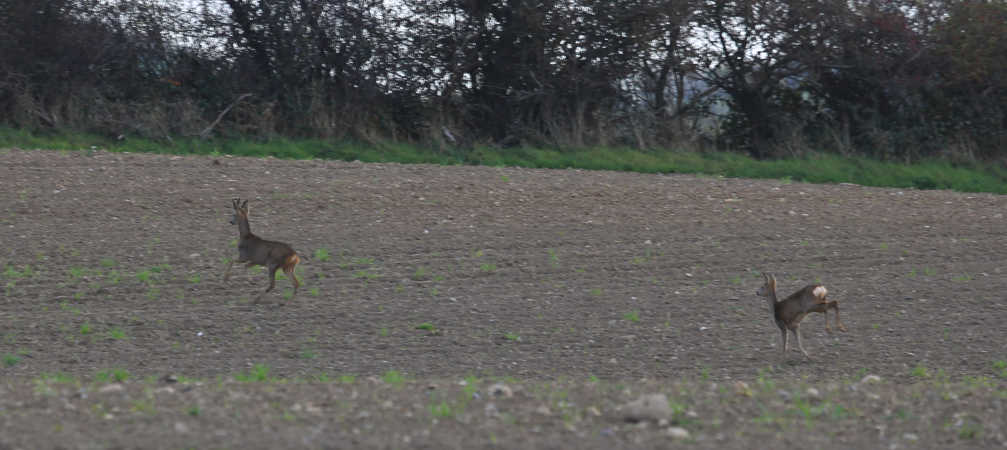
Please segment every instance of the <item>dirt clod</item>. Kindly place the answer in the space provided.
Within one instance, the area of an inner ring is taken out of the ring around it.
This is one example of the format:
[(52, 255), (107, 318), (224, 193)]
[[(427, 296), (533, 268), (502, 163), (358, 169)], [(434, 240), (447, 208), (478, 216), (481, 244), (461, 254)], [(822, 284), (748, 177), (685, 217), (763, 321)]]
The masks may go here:
[(622, 405), (619, 409), (620, 413), (625, 421), (632, 422), (653, 421), (651, 422), (668, 421), (673, 417), (674, 412), (668, 402), (668, 397), (664, 394), (646, 394), (626, 404)]

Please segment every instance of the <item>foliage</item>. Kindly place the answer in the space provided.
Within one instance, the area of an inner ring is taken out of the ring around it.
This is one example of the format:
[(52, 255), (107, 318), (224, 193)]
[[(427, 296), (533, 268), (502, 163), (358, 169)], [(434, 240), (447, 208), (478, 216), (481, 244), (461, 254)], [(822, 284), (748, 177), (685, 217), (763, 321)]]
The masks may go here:
[[(178, 152), (244, 154), (260, 140), (282, 136), (317, 140), (308, 145), (269, 145), (272, 156), (346, 158), (348, 148), (331, 142), (393, 143), (382, 150), (393, 153), (403, 142), (436, 148), (438, 157), (474, 161), (485, 147), (523, 153), (525, 147), (605, 147), (650, 149), (683, 145), (694, 148), (744, 151), (759, 158), (802, 155), (818, 150), (908, 161), (944, 155), (966, 161), (1002, 158), (1007, 142), (1004, 119), (1007, 114), (1007, 3), (897, 0), (886, 2), (751, 0), (578, 0), (531, 3), (513, 0), (365, 2), (349, 0), (210, 0), (198, 2), (51, 0), (42, 9), (29, 0), (11, 0), (0, 23), (0, 124), (33, 131), (88, 131), (116, 141), (144, 138), (165, 142), (187, 137)], [(254, 141), (232, 140), (220, 148), (205, 138), (242, 136)], [(405, 150), (396, 156), (403, 161), (418, 155)], [(142, 148), (151, 141), (128, 144)]]

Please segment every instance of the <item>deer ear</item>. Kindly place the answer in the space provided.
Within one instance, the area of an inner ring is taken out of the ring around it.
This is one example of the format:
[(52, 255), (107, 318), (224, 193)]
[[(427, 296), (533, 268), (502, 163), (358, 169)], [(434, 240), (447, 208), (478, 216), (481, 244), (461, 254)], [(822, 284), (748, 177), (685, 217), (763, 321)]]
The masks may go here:
[(247, 210), (247, 205), (248, 201), (247, 199), (242, 203), (241, 208)]
[(239, 207), (239, 203), (240, 199), (236, 198), (232, 198), (232, 206), (235, 210), (236, 209)]

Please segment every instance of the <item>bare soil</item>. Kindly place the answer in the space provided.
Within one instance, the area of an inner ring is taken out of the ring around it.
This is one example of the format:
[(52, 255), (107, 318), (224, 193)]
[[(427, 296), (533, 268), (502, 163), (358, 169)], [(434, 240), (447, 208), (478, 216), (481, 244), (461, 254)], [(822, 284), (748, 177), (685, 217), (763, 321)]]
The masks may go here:
[[(5, 284), (0, 303), (0, 448), (403, 448), (600, 448), (685, 446), (745, 449), (766, 438), (788, 448), (929, 448), (1006, 446), (1007, 356), (1007, 298), (1004, 196), (707, 177), (592, 171), (390, 164), (7, 149), (0, 156), (0, 277)], [(793, 350), (785, 356), (765, 299), (755, 296), (763, 271), (775, 273), (783, 296), (810, 283), (823, 283), (840, 306), (846, 333), (826, 333), (821, 314), (808, 316), (801, 327), (810, 359)], [(228, 258), (236, 257), (237, 228), (229, 224), (232, 197), (249, 198), (253, 233), (290, 244), (305, 258), (297, 270), (304, 284), (295, 297), (285, 278), (259, 304), (251, 301), (268, 285), (264, 271), (236, 267), (228, 283), (221, 280)], [(622, 405), (646, 393), (666, 393), (674, 411), (667, 419), (627, 423)], [(670, 428), (684, 428), (690, 436), (673, 438)]]

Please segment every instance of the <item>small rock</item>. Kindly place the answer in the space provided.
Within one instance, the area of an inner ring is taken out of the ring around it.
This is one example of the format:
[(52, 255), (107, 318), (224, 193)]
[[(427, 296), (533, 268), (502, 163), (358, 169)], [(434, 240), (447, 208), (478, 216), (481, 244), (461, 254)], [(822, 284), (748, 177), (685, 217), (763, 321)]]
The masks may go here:
[(964, 425), (966, 416), (967, 414), (963, 412), (958, 412), (952, 415), (954, 420), (955, 418), (955, 422), (953, 423), (953, 427), (957, 428), (961, 428)]
[(509, 398), (513, 397), (513, 393), (512, 389), (508, 386), (501, 383), (497, 383), (489, 386), (488, 391), (492, 396), (497, 397)]
[(816, 399), (820, 398), (820, 393), (817, 389), (813, 387), (809, 387), (806, 391), (806, 394), (810, 397)]
[(909, 441), (918, 441), (919, 439), (918, 435), (914, 433), (907, 433), (903, 434), (903, 439)]
[(871, 374), (864, 377), (860, 382), (861, 384), (872, 383), (881, 382), (881, 377), (876, 375)]
[(662, 419), (670, 420), (673, 416), (673, 412), (669, 404), (666, 394), (650, 394), (643, 396), (620, 407), (620, 409), (623, 419), (630, 422), (652, 421), (656, 422)]
[(499, 416), (499, 411), (494, 402), (488, 402), (484, 408), (484, 413), (486, 417), (494, 418)]
[(747, 383), (743, 381), (736, 381), (734, 385), (736, 394), (743, 395), (750, 397), (754, 394), (751, 389)]
[(688, 430), (680, 427), (669, 427), (666, 432), (670, 437), (677, 439), (686, 439), (690, 438), (690, 434)]
[(545, 405), (540, 405), (540, 406), (536, 408), (535, 412), (539, 414), (547, 416), (551, 415), (551, 410)]
[(783, 400), (787, 401), (791, 400), (792, 396), (792, 394), (785, 390), (781, 389), (777, 391), (777, 393)]
[(592, 415), (596, 417), (601, 416), (601, 412), (598, 408), (594, 406), (591, 406), (587, 408), (587, 412)]
[(104, 386), (97, 391), (103, 394), (123, 391), (124, 389), (123, 384), (115, 383)]
[(174, 428), (177, 433), (184, 434), (189, 432), (190, 430), (188, 426), (183, 422), (177, 422), (174, 424)]

